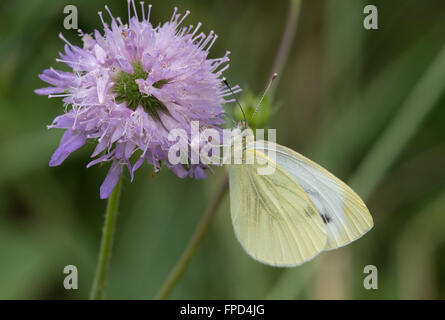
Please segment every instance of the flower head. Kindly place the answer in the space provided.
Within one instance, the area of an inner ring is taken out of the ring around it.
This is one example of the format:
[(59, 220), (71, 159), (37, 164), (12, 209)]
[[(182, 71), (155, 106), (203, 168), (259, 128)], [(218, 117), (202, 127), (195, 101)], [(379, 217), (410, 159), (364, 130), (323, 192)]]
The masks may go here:
[[(132, 180), (135, 171), (144, 163), (150, 163), (158, 171), (162, 163), (180, 177), (204, 178), (207, 166), (201, 163), (188, 166), (170, 164), (168, 160), (168, 150), (176, 141), (168, 140), (168, 132), (173, 129), (183, 129), (190, 133), (190, 121), (199, 121), (201, 128), (214, 128), (219, 130), (224, 121), (222, 104), (230, 101), (223, 98), (231, 94), (221, 81), (222, 72), (228, 68), (228, 51), (222, 58), (208, 59), (209, 50), (217, 38), (213, 31), (207, 35), (199, 31), (201, 23), (196, 26), (180, 27), (183, 21), (189, 14), (189, 10), (181, 17), (175, 8), (171, 20), (154, 28), (150, 22), (151, 4), (146, 11), (142, 1), (140, 19), (133, 0), (128, 0), (129, 23), (125, 25), (119, 17), (115, 18), (107, 6), (104, 6), (111, 18), (110, 25), (104, 21), (103, 16), (98, 12), (105, 30), (103, 35), (95, 29), (92, 36), (79, 31), (84, 47), (73, 45), (60, 35), (66, 43), (58, 61), (67, 64), (73, 71), (66, 72), (49, 68), (38, 77), (53, 86), (36, 90), (37, 94), (63, 98), (67, 111), (54, 119), (49, 128), (62, 128), (66, 131), (50, 161), (50, 166), (58, 166), (73, 152), (85, 144), (88, 139), (96, 141), (97, 145), (92, 155), (94, 159), (86, 167), (103, 162), (112, 162), (111, 167), (100, 191), (101, 198), (108, 198), (117, 183), (124, 166), (128, 168)], [(191, 141), (190, 137), (183, 142), (189, 147)], [(239, 86), (234, 86), (233, 91), (240, 91)], [(134, 15), (130, 16), (131, 2)]]

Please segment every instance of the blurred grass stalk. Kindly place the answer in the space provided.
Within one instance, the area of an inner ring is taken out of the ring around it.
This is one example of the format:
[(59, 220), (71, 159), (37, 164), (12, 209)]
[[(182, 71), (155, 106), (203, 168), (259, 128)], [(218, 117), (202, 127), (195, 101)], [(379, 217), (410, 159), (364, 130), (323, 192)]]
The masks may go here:
[[(352, 187), (363, 199), (367, 199), (377, 187), (393, 164), (436, 104), (445, 89), (445, 47), (442, 48), (409, 95), (393, 120), (386, 129), (365, 158), (354, 175), (350, 178), (349, 183)], [(291, 269), (284, 271), (266, 298), (274, 299), (278, 298), (285, 299), (292, 299), (298, 294), (298, 290), (291, 290), (294, 284), (296, 289), (304, 287), (303, 281), (309, 281), (314, 270), (313, 268), (305, 268), (303, 274), (303, 278), (300, 278), (299, 270)]]
[[(186, 270), (198, 247), (204, 236), (208, 230), (211, 221), (228, 189), (228, 175), (226, 174), (211, 204), (204, 214), (178, 262), (175, 265), (165, 281), (156, 295), (155, 299), (166, 299), (169, 295)], [(289, 0), (289, 9), (282, 38), (271, 71), (270, 79), (272, 79), (274, 73), (281, 73), (288, 58), (290, 49), (295, 35), (302, 0)], [(270, 90), (269, 94), (273, 100), (274, 89), (279, 81), (275, 80), (274, 86)]]
[(405, 100), (405, 102), (393, 121), (387, 128), (364, 160), (354, 176), (351, 178), (350, 183), (362, 197), (368, 198), (378, 185), (386, 173), (406, 146), (411, 138), (416, 132), (436, 104), (445, 89), (445, 47), (443, 47), (439, 53), (418, 83)]
[(436, 299), (438, 292), (436, 291), (437, 285), (436, 272), (434, 264), (434, 258), (435, 250), (441, 242), (445, 223), (443, 216), (445, 209), (445, 193), (441, 192), (435, 198), (420, 209), (421, 213), (416, 215), (410, 220), (397, 240), (397, 282), (399, 299)]

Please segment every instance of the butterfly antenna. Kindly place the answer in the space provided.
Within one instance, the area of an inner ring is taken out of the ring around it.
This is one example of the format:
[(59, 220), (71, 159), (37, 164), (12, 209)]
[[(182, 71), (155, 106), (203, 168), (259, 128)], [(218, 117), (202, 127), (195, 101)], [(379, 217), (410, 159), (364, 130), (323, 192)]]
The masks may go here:
[(240, 109), (243, 115), (244, 121), (246, 124), (246, 117), (243, 109), (238, 99), (237, 98), (236, 94), (234, 93), (227, 80), (224, 76), (222, 79), (223, 82), (227, 87), (230, 91), (234, 97), (236, 102)]
[(249, 125), (253, 118), (259, 109), (259, 108), (261, 105), (273, 82), (277, 77), (279, 75), (276, 73), (274, 73), (265, 90), (257, 106), (256, 107), (254, 112), (251, 117), (249, 121)]

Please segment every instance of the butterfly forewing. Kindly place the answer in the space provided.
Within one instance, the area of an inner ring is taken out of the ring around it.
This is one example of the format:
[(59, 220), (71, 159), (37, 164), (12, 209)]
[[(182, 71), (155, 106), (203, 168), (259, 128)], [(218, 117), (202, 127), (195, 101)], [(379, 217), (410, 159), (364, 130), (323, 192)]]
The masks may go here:
[(327, 233), (327, 241), (325, 250), (328, 250), (343, 246), (357, 239), (372, 228), (373, 224), (372, 218), (366, 206), (361, 199), (353, 190), (340, 180), (323, 168), (300, 154), (288, 148), (271, 142), (267, 141), (255, 144), (256, 149), (265, 153), (274, 152), (277, 164), (293, 177), (293, 178), (303, 189), (314, 204), (323, 221), (326, 225)]

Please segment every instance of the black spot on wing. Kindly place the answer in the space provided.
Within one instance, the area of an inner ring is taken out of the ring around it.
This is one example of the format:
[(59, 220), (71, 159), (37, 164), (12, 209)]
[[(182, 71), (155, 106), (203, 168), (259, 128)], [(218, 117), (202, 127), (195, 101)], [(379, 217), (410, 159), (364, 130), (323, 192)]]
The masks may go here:
[(327, 224), (331, 222), (332, 221), (332, 217), (326, 214), (321, 214), (321, 217), (324, 223)]

